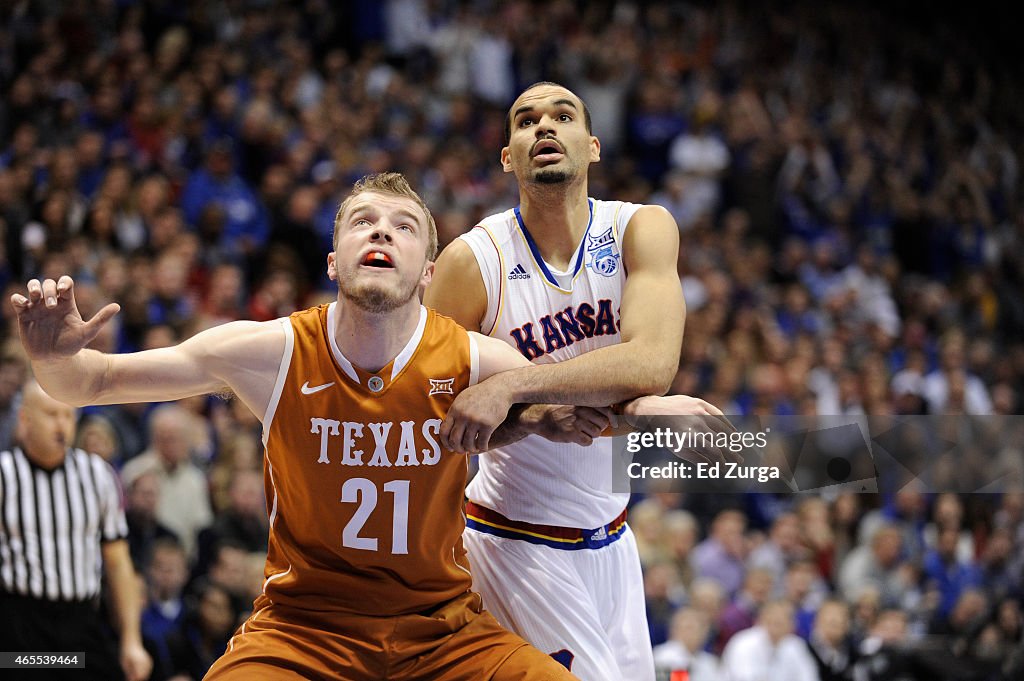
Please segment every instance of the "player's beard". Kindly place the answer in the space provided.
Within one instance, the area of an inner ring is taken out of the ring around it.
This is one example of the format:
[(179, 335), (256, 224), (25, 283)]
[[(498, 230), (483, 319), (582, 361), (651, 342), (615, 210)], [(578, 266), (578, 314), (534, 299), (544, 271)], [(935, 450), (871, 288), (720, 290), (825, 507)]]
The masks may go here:
[(354, 277), (347, 275), (338, 277), (338, 286), (340, 294), (366, 312), (377, 314), (387, 313), (399, 308), (408, 303), (417, 293), (418, 281), (410, 282), (407, 287), (404, 281), (392, 287), (378, 282), (356, 282)]
[(559, 184), (568, 181), (569, 175), (566, 171), (558, 170), (553, 170), (541, 169), (534, 176), (534, 181), (540, 184)]
[(555, 165), (539, 168), (534, 171), (532, 175), (532, 183), (538, 185), (546, 185), (550, 187), (574, 182), (580, 174), (580, 168), (569, 158), (568, 154), (563, 152), (565, 157), (562, 161)]

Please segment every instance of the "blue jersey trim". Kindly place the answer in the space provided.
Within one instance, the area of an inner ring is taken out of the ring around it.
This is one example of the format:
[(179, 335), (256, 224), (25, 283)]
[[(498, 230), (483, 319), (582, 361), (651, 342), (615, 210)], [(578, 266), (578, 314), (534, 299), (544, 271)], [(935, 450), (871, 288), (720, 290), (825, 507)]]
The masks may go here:
[[(547, 266), (532, 236), (527, 228), (521, 215), (520, 206), (514, 207), (514, 213), (519, 227), (522, 232), (533, 257), (538, 267), (549, 283), (558, 288), (562, 288)], [(586, 230), (579, 244), (576, 260), (571, 274), (573, 278), (578, 274), (583, 263), (584, 250), (583, 245), (593, 222), (594, 212), (593, 200), (588, 198), (589, 218)]]

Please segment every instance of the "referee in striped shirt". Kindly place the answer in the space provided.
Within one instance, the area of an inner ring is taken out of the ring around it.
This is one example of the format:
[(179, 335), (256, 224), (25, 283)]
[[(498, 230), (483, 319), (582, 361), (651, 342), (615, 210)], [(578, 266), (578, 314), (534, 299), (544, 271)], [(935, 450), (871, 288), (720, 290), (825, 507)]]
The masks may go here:
[[(25, 385), (15, 435), (20, 446), (0, 454), (0, 650), (19, 653), (85, 653), (85, 669), (48, 670), (45, 678), (145, 680), (149, 675), (152, 662), (142, 646), (140, 630), (140, 595), (127, 544), (127, 527), (116, 473), (101, 457), (69, 447), (74, 437), (76, 410), (49, 397), (33, 380)], [(101, 579), (106, 576), (111, 608), (120, 632), (120, 653), (101, 623), (98, 608)]]

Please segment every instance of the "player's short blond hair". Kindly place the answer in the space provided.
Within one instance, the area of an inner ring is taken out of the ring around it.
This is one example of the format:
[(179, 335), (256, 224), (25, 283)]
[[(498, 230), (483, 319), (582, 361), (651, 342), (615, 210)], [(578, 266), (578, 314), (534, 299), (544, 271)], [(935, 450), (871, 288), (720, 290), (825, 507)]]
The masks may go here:
[(427, 260), (432, 261), (436, 258), (438, 246), (438, 238), (436, 224), (432, 214), (423, 200), (412, 188), (403, 174), (396, 172), (386, 172), (367, 175), (357, 181), (348, 197), (342, 202), (336, 214), (334, 223), (333, 246), (337, 246), (339, 224), (346, 210), (357, 196), (363, 193), (372, 192), (408, 198), (412, 200), (423, 210), (429, 230), (428, 237)]

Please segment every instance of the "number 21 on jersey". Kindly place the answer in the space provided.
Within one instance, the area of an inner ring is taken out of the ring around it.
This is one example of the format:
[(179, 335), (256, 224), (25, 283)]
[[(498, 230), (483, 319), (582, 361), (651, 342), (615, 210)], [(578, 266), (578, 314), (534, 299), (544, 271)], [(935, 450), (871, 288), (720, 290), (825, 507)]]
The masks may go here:
[[(359, 532), (378, 503), (378, 491), (375, 483), (365, 478), (350, 478), (343, 483), (340, 502), (345, 503), (359, 503), (358, 507), (342, 533), (342, 545), (347, 548), (372, 551), (378, 551), (378, 539), (374, 537), (360, 537)], [(394, 495), (394, 522), (392, 530), (392, 554), (408, 554), (408, 520), (409, 480), (394, 480), (383, 484), (383, 491)]]

